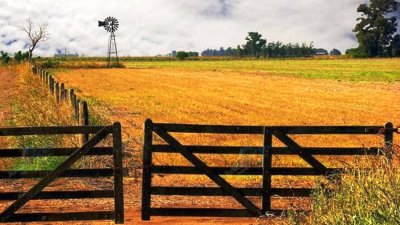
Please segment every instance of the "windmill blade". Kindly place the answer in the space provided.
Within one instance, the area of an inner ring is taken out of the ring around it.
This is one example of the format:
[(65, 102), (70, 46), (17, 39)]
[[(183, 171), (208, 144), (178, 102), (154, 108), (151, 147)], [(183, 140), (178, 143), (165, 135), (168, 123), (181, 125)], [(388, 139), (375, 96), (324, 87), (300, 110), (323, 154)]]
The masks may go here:
[(104, 27), (107, 32), (115, 32), (119, 27), (119, 21), (114, 17), (109, 16), (108, 18), (107, 16), (103, 22), (99, 21), (99, 25), (100, 27), (100, 23)]

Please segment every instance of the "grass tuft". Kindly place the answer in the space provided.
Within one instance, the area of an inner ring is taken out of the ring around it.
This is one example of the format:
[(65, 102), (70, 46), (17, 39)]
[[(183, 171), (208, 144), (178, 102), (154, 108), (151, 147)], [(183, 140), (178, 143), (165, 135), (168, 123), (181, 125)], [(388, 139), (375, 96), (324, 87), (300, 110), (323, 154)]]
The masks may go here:
[(342, 176), (342, 181), (329, 188), (334, 190), (327, 191), (327, 187), (321, 185), (314, 193), (312, 197), (312, 213), (305, 219), (300, 215), (295, 213), (289, 214), (291, 224), (352, 224), (356, 225), (395, 224), (400, 224), (400, 165), (400, 158), (399, 149), (398, 147), (393, 162), (391, 162), (384, 158), (378, 161), (372, 161), (361, 166), (371, 168), (368, 170), (363, 170), (359, 166), (348, 169)]

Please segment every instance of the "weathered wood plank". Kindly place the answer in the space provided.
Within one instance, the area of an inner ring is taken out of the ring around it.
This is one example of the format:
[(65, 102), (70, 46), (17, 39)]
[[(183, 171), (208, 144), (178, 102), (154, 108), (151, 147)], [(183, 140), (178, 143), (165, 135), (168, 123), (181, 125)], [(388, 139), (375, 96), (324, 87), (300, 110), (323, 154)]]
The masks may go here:
[[(258, 215), (254, 215), (250, 213), (244, 209), (232, 209), (212, 208), (151, 208), (151, 216), (171, 216), (194, 217), (259, 217)], [(271, 215), (280, 216), (285, 211), (281, 210), (270, 210), (269, 212)]]
[[(109, 177), (113, 176), (113, 169), (109, 168), (105, 168), (101, 169), (70, 169), (60, 174), (60, 177)], [(42, 170), (40, 171), (0, 171), (0, 179), (23, 179), (38, 178), (42, 178), (49, 174), (52, 171), (46, 170)]]
[(152, 151), (153, 129), (153, 122), (149, 119), (147, 119), (144, 124), (144, 135), (143, 158), (143, 162), (142, 185), (142, 207), (141, 216), (142, 220), (146, 221), (150, 220), (151, 198), (151, 194), (150, 190), (151, 190), (152, 177), (151, 172), (152, 174)]
[[(155, 128), (159, 126), (164, 128), (168, 132), (193, 133), (209, 133), (232, 134), (263, 134), (264, 126), (243, 126), (221, 125), (209, 125), (187, 124), (174, 124), (158, 123), (154, 123)], [(339, 134), (337, 135), (346, 134), (377, 134), (383, 126), (267, 126), (264, 128), (271, 130), (279, 130), (287, 134)]]
[[(88, 191), (90, 190), (86, 190), (84, 191), (48, 191), (42, 192), (32, 198), (34, 199), (76, 199), (97, 198), (114, 198), (114, 191), (112, 190), (96, 190)], [(0, 192), (0, 199), (3, 200), (16, 200), (24, 194), (24, 192)]]
[(113, 157), (114, 163), (114, 195), (115, 217), (115, 224), (124, 224), (124, 201), (123, 194), (124, 196), (123, 187), (123, 168), (122, 157), (123, 159), (122, 150), (122, 143), (121, 128), (121, 124), (118, 122), (113, 124), (113, 145), (114, 153)]
[[(390, 161), (393, 157), (393, 132), (391, 131), (389, 132), (385, 132), (384, 135), (384, 141), (385, 151), (388, 158)], [(389, 122), (387, 122), (384, 126), (385, 129), (388, 130), (392, 130), (394, 126), (393, 127), (393, 123)]]
[(14, 214), (5, 222), (24, 222), (45, 221), (73, 221), (90, 220), (88, 221), (95, 220), (107, 220), (114, 219), (114, 211), (96, 211), (94, 212), (81, 212), (59, 213), (20, 213)]
[(262, 213), (265, 215), (270, 209), (271, 211), (271, 190), (272, 182), (271, 178), (272, 162), (272, 131), (265, 128), (264, 129), (263, 151), (263, 158), (262, 162), (263, 167), (262, 182), (262, 187), (263, 191), (262, 196)]
[(56, 82), (55, 85), (55, 92), (56, 102), (59, 103), (60, 103), (60, 87), (58, 82)]
[(74, 106), (75, 102), (74, 94), (75, 96), (75, 90), (74, 89), (70, 89), (69, 96), (69, 100), (72, 106)]
[[(29, 127), (7, 128), (0, 128), (0, 136), (13, 136), (34, 135), (47, 135), (70, 134), (94, 134), (106, 127), (103, 126), (56, 126), (52, 127)], [(111, 132), (112, 128), (111, 126), (107, 126), (106, 129)]]
[[(171, 195), (192, 196), (231, 196), (229, 194), (218, 187), (158, 187), (151, 187), (151, 195)], [(309, 188), (271, 188), (270, 191), (271, 196), (276, 195), (283, 197), (308, 197), (312, 193), (313, 189)], [(263, 188), (236, 188), (239, 192), (246, 196), (263, 196)]]
[[(286, 167), (282, 167), (278, 168), (271, 168), (271, 175), (283, 175), (302, 176), (325, 175), (333, 173), (342, 171), (344, 169), (336, 168), (329, 168), (324, 172), (317, 172), (314, 168), (294, 167), (290, 168)], [(210, 167), (211, 170), (220, 175), (262, 175), (262, 171), (263, 171), (262, 167)], [(196, 167), (184, 166), (152, 166), (152, 173), (171, 174), (204, 175), (203, 171), (199, 171)]]
[(65, 90), (66, 92), (65, 88), (65, 84), (63, 83), (62, 83), (60, 85), (60, 100), (63, 101), (65, 100)]
[[(256, 146), (208, 146), (188, 145), (184, 145), (185, 148), (193, 153), (208, 154), (238, 154), (251, 155), (253, 154), (258, 155), (262, 155), (263, 148)], [(376, 147), (370, 147), (366, 148), (362, 147), (342, 147), (344, 148), (336, 147), (302, 147), (302, 151), (308, 153), (312, 155), (380, 155), (384, 152), (380, 148)], [(159, 145), (157, 144), (152, 146), (153, 152), (164, 153), (177, 153), (179, 152), (168, 145)], [(272, 147), (272, 153), (275, 155), (298, 155), (289, 148), (287, 147)]]
[[(76, 149), (77, 148), (36, 148), (34, 149), (0, 149), (0, 158), (4, 158), (25, 157), (33, 157), (54, 156), (68, 156), (72, 154)], [(93, 147), (86, 155), (85, 153), (86, 156), (101, 155), (113, 155), (113, 148), (111, 147)]]
[[(88, 126), (89, 124), (89, 117), (88, 106), (86, 101), (81, 101), (79, 105), (79, 125), (82, 126)], [(81, 142), (83, 146), (89, 139), (89, 134), (82, 134), (81, 137)]]

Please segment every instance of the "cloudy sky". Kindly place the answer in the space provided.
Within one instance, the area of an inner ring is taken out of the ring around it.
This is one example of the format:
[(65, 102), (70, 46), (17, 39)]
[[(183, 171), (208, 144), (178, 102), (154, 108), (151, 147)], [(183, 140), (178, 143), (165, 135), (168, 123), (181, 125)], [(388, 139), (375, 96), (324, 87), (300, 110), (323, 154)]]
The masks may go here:
[(247, 32), (252, 31), (260, 32), (270, 41), (297, 42), (314, 42), (315, 46), (328, 49), (337, 48), (341, 50), (357, 46), (352, 30), (356, 22), (358, 5), (365, 0), (216, 0), (103, 0), (0, 0), (0, 49), (13, 53), (26, 47), (26, 40), (24, 34), (16, 27), (29, 18), (48, 23), (51, 38), (45, 43), (40, 44), (35, 54), (45, 56), (51, 56), (59, 49), (67, 48), (69, 52), (93, 56), (101, 56), (106, 53), (108, 34), (105, 30), (97, 27), (97, 21), (109, 16), (116, 16), (120, 22), (120, 28), (116, 33), (120, 54), (126, 56), (135, 56), (165, 54), (173, 50), (182, 50), (201, 51), (207, 48), (234, 47), (243, 43)]

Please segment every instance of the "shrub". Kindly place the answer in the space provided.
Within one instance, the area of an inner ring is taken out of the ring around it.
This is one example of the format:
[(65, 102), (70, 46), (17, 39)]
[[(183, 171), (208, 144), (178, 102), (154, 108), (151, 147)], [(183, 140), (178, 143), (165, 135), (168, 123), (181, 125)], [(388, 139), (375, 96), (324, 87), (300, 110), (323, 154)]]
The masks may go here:
[(10, 64), (8, 63), (12, 60), (11, 59), (7, 52), (0, 51), (2, 52), (0, 52), (1, 56), (2, 64)]
[(346, 50), (345, 54), (355, 58), (367, 58), (368, 56), (366, 52), (365, 48), (359, 47), (358, 48), (354, 48), (348, 49)]
[(189, 57), (189, 54), (187, 52), (183, 51), (178, 51), (180, 52), (177, 52), (176, 56), (179, 60), (183, 60)]
[(23, 53), (20, 51), (19, 51), (14, 54), (14, 58), (16, 62), (21, 63), (23, 61), (27, 61), (29, 58), (29, 52), (25, 52)]
[(46, 61), (42, 64), (43, 69), (44, 68), (55, 68), (59, 67), (60, 63), (59, 61), (49, 60), (48, 60)]

